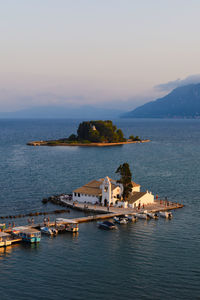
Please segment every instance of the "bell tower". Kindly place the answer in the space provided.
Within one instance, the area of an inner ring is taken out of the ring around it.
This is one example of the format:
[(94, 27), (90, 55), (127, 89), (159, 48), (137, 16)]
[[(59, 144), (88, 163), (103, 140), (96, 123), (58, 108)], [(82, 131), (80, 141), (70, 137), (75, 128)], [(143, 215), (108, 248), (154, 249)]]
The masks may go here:
[(110, 205), (112, 201), (111, 196), (111, 183), (109, 177), (106, 176), (103, 182), (102, 187), (102, 204), (105, 206)]

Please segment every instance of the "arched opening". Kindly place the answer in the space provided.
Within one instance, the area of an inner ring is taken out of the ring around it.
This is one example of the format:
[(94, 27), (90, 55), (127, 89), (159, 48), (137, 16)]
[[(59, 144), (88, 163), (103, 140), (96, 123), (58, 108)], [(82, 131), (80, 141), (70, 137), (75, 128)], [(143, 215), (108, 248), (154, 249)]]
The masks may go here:
[(104, 201), (104, 206), (106, 207), (108, 204), (108, 202), (106, 198)]

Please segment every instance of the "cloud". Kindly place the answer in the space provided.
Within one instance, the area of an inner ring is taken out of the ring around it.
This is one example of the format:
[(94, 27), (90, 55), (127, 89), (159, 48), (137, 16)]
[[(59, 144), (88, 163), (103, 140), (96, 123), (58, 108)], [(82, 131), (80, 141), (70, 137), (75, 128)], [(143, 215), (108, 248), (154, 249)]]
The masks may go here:
[(178, 80), (168, 82), (163, 84), (157, 85), (155, 86), (155, 90), (156, 89), (162, 92), (167, 92), (172, 90), (178, 87), (190, 84), (195, 84), (200, 83), (200, 74), (195, 74), (197, 75), (191, 75), (187, 77), (184, 79), (176, 79)]

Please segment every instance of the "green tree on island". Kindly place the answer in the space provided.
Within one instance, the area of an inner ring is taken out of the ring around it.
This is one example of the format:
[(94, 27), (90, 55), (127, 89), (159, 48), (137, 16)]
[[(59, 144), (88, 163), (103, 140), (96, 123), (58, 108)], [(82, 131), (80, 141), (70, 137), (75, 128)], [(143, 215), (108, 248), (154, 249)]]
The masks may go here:
[(79, 126), (77, 132), (77, 139), (80, 141), (99, 142), (121, 142), (126, 141), (126, 140), (121, 129), (117, 129), (117, 127), (109, 120), (105, 121), (100, 120), (96, 121), (85, 121), (79, 124)]
[(130, 140), (135, 141), (140, 141), (142, 140), (138, 137), (140, 136), (133, 137), (135, 136), (131, 135), (129, 137)]
[(117, 182), (121, 183), (123, 186), (123, 192), (122, 197), (123, 195), (123, 201), (125, 201), (128, 197), (130, 193), (132, 190), (132, 176), (129, 165), (128, 163), (122, 163), (124, 164), (120, 165), (116, 171), (116, 173), (120, 174), (120, 178)]

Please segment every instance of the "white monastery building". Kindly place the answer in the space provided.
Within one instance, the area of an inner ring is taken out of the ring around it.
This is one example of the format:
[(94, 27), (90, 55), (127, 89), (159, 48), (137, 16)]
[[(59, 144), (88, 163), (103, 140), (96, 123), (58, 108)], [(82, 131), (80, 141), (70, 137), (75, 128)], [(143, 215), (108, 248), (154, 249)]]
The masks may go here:
[(154, 203), (154, 196), (151, 192), (145, 191), (147, 192), (140, 192), (140, 185), (132, 181), (132, 190), (128, 197), (127, 201), (122, 201), (123, 185), (114, 180), (108, 177), (106, 177), (98, 180), (94, 180), (79, 188), (73, 191), (73, 201), (76, 201), (84, 203), (100, 204), (104, 206), (122, 206), (125, 208), (129, 207), (132, 208), (136, 208), (145, 205)]

